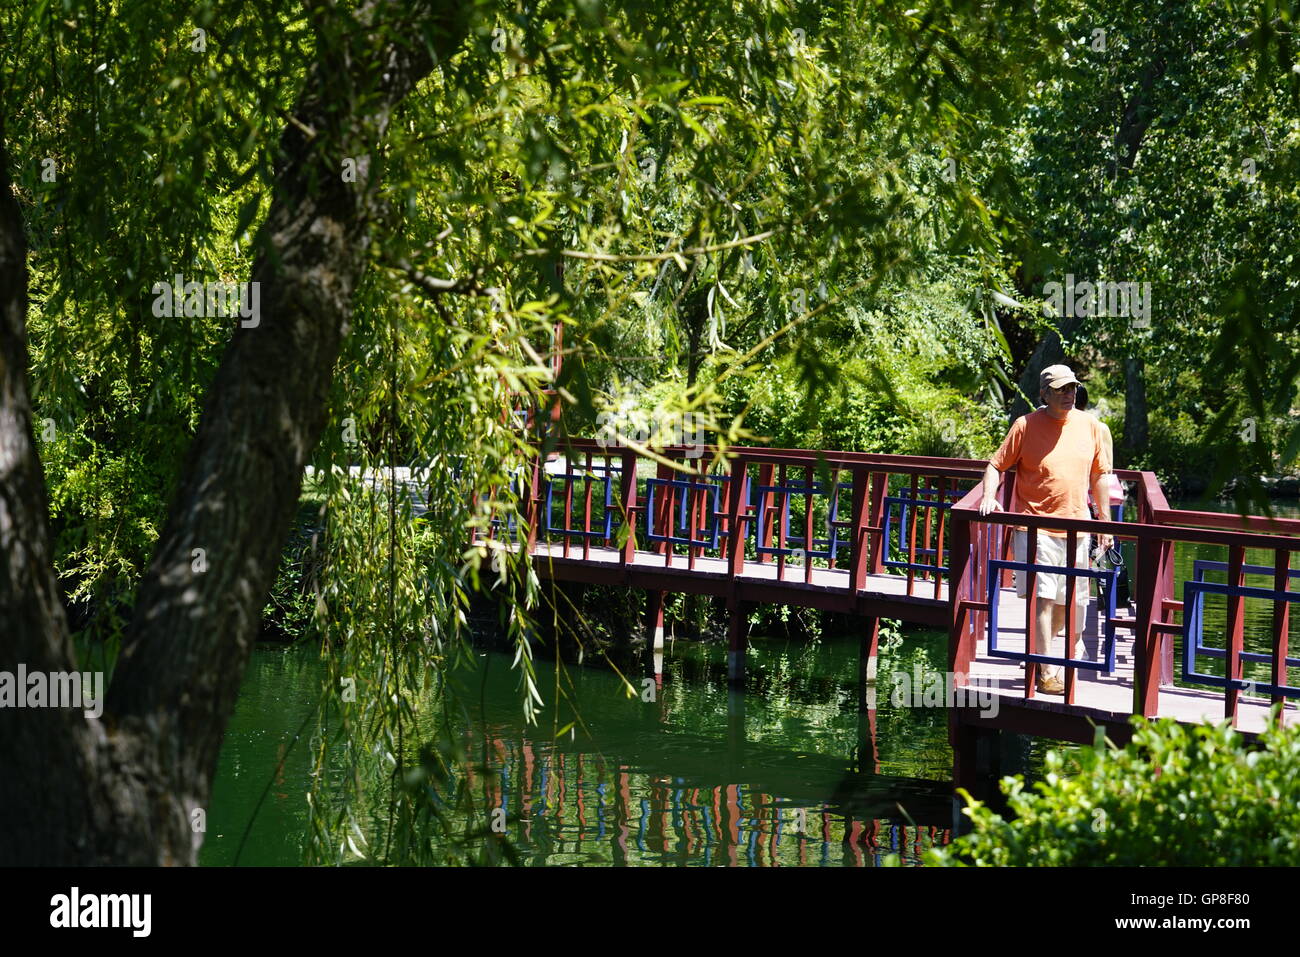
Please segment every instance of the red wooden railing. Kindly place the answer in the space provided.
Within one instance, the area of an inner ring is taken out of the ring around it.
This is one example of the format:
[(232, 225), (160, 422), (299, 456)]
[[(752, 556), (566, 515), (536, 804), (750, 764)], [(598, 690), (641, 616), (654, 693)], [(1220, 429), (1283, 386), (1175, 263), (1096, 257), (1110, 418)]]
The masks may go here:
[[(970, 460), (784, 449), (732, 448), (721, 458), (714, 449), (667, 448), (654, 458), (623, 448), (606, 448), (591, 440), (574, 439), (546, 464), (539, 458), (534, 465), (527, 495), (519, 508), (531, 548), (545, 538), (552, 558), (590, 557), (592, 547), (620, 548), (620, 564), (644, 563), (651, 554), (667, 566), (695, 570), (702, 558), (722, 559), (726, 565), (708, 569), (732, 577), (744, 574), (746, 561), (773, 565), (777, 582), (813, 584), (815, 567), (846, 570), (842, 586), (837, 579), (829, 586), (861, 591), (868, 575), (885, 573), (885, 509), (891, 487), (910, 495), (909, 520), (894, 546), (906, 559), (906, 594), (941, 599), (945, 576), (932, 569), (916, 568), (918, 555), (931, 555), (938, 566), (949, 546), (949, 524), (943, 504), (948, 491), (978, 481), (983, 465)], [(593, 510), (593, 490), (611, 481), (611, 510), (623, 528), (631, 521), (636, 533), (603, 532), (604, 508)], [(654, 494), (654, 528), (645, 527), (649, 495)], [(654, 476), (637, 474), (641, 462), (653, 462)], [(812, 559), (808, 552), (830, 553)], [(550, 502), (544, 492), (549, 479)]]
[[(616, 550), (617, 564), (701, 570), (730, 579), (756, 574), (752, 564), (771, 565), (775, 581), (796, 587), (813, 585), (852, 596), (866, 590), (869, 576), (885, 573), (887, 499), (909, 498), (908, 519), (889, 551), (902, 560), (907, 596), (947, 602), (950, 627), (950, 671), (968, 675), (978, 640), (988, 632), (988, 559), (1011, 557), (1009, 526), (1065, 530), (1070, 555), (1077, 534), (1106, 535), (1135, 544), (1136, 615), (1116, 620), (1135, 631), (1134, 713), (1156, 716), (1159, 687), (1174, 683), (1173, 636), (1181, 631), (1182, 600), (1175, 594), (1174, 558), (1178, 544), (1215, 544), (1229, 549), (1229, 582), (1241, 583), (1246, 549), (1269, 549), (1273, 554), (1274, 590), (1284, 591), (1300, 545), (1300, 521), (1171, 509), (1152, 472), (1116, 471), (1134, 490), (1135, 520), (1122, 522), (1037, 517), (1003, 511), (982, 518), (978, 513), (985, 460), (732, 446), (720, 457), (714, 448), (669, 447), (655, 456), (575, 438), (549, 456), (552, 470), (550, 516), (544, 515), (547, 461), (536, 458), (520, 505), (521, 529), (531, 549), (554, 558), (591, 560), (594, 549)], [(1227, 676), (1241, 679), (1245, 598), (1238, 594), (1228, 599)], [(1285, 685), (1290, 602), (1275, 601), (1272, 621), (1273, 685)], [(833, 536), (840, 542), (835, 554), (811, 559), (815, 541)], [(1011, 508), (1015, 471), (1005, 474), (999, 493), (1004, 510)], [(1225, 689), (1224, 714), (1236, 720), (1240, 688)], [(605, 532), (604, 481), (611, 482), (609, 509), (621, 527)], [(1032, 643), (1035, 589), (1030, 585), (1027, 600), (1026, 639)], [(937, 507), (949, 490), (969, 489), (949, 510)], [(1074, 701), (1076, 668), (1066, 667), (1066, 702)], [(948, 553), (946, 575), (917, 560), (930, 554), (938, 567)], [(1029, 663), (1025, 696), (1034, 696), (1034, 664)], [(645, 525), (651, 491), (654, 495), (654, 529)], [(1030, 535), (1027, 559), (1033, 564), (1037, 535)], [(843, 575), (816, 576), (817, 567), (842, 571)], [(803, 558), (790, 545), (801, 540)]]

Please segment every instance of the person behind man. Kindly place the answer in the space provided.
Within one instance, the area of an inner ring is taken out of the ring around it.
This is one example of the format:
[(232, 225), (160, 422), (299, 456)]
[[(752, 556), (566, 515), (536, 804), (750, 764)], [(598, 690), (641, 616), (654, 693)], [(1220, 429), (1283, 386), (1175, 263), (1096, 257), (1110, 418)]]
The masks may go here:
[[(1077, 387), (1074, 407), (1079, 411), (1088, 412), (1098, 419), (1102, 431), (1103, 439), (1110, 461), (1114, 464), (1114, 448), (1111, 430), (1101, 418), (1097, 409), (1089, 410), (1089, 398), (1086, 386), (1081, 383)], [(1124, 489), (1117, 476), (1112, 471), (1106, 479), (1110, 493), (1109, 505), (1112, 512), (1118, 506), (1122, 506), (1125, 498)], [(1094, 517), (1110, 517), (1098, 511)]]
[[(1091, 487), (1095, 501), (1108, 502), (1110, 492), (1104, 477), (1112, 471), (1111, 457), (1098, 419), (1073, 408), (1079, 381), (1067, 366), (1054, 364), (1040, 372), (1040, 397), (1045, 406), (1017, 420), (985, 470), (980, 515), (1002, 510), (997, 495), (1002, 472), (1017, 467), (1012, 512), (1088, 520), (1087, 491)], [(1088, 600), (1088, 577), (1038, 572), (1036, 576), (1037, 614), (1033, 626), (1037, 653), (1057, 657), (1072, 657), (1082, 628)], [(1088, 568), (1090, 535), (1077, 534), (1076, 554), (1067, 561), (1067, 533), (1061, 530), (1039, 529), (1034, 564)], [(1066, 627), (1067, 578), (1075, 577), (1076, 616), (1074, 633), (1070, 635), (1068, 656), (1054, 642), (1056, 633)], [(1043, 693), (1060, 694), (1065, 690), (1060, 667), (1041, 664), (1037, 687)], [(1015, 561), (1027, 561), (1027, 530), (1015, 529)], [(1017, 595), (1027, 597), (1028, 572), (1016, 571)], [(1109, 536), (1103, 536), (1100, 545), (1110, 547)]]

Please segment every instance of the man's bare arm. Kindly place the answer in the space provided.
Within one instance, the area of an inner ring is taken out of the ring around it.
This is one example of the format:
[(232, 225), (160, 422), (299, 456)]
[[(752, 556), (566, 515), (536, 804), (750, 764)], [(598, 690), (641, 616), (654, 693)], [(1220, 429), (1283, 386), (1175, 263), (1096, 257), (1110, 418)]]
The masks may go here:
[[(1104, 520), (1108, 521), (1110, 517), (1110, 489), (1105, 477), (1111, 473), (1100, 473), (1093, 478), (1091, 485), (1093, 500), (1097, 507), (1097, 514)], [(1098, 544), (1104, 548), (1109, 548), (1114, 544), (1111, 535), (1099, 535)]]
[(991, 462), (986, 468), (983, 481), (983, 496), (980, 506), (980, 515), (986, 515), (993, 511), (1003, 511), (997, 499), (997, 493), (999, 489), (1001, 473)]

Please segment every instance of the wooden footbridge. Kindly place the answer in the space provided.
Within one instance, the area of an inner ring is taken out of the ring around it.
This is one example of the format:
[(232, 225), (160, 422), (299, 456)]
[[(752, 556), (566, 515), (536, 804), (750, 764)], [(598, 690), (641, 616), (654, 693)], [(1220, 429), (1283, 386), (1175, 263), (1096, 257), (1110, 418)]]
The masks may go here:
[[(559, 582), (618, 585), (647, 592), (647, 630), (655, 674), (661, 673), (664, 594), (678, 592), (722, 597), (729, 611), (729, 676), (744, 681), (747, 610), (755, 604), (791, 604), (861, 618), (861, 699), (867, 707), (882, 617), (948, 631), (950, 685), (994, 696), (996, 707), (964, 705), (960, 694), (949, 711), (959, 782), (974, 773), (992, 734), (1005, 730), (1080, 742), (1091, 741), (1099, 725), (1117, 742), (1128, 739), (1131, 714), (1193, 722), (1229, 719), (1247, 735), (1263, 731), (1272, 705), (1300, 697), (1287, 672), (1300, 661), (1288, 652), (1288, 630), (1300, 537), (1300, 521), (1171, 509), (1152, 472), (1117, 471), (1129, 491), (1127, 517), (1118, 509), (1111, 521), (1049, 519), (1051, 528), (1067, 531), (1072, 555), (1075, 536), (1109, 534), (1126, 546), (1133, 602), (1120, 604), (1115, 570), (1063, 569), (1036, 563), (1032, 548), (1023, 564), (1011, 560), (1011, 527), (1043, 528), (1043, 518), (1009, 512), (1015, 476), (1009, 472), (1000, 491), (1005, 512), (979, 516), (984, 460), (762, 448), (668, 449), (655, 456), (573, 439), (562, 449), (539, 455), (530, 475), (521, 478), (522, 521), (496, 523), (477, 543), (489, 547), (530, 550), (539, 576)], [(1034, 598), (1017, 598), (1011, 575), (1015, 571), (1066, 573), (1070, 590), (1090, 590), (1079, 657), (1053, 658), (1033, 647), (1024, 622), (1034, 620)], [(1178, 547), (1226, 549), (1226, 561), (1198, 560), (1192, 578), (1176, 584), (1174, 560)], [(1064, 696), (1036, 693), (1035, 670), (1045, 664), (1065, 667)], [(1265, 632), (1245, 639), (1248, 618)]]

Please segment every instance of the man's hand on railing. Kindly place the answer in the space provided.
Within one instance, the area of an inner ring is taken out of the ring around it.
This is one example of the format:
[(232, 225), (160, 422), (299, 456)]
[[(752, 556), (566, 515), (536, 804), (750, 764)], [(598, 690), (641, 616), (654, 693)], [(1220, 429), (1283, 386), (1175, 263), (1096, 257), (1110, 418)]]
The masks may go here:
[(979, 509), (981, 517), (995, 511), (1003, 511), (1002, 507), (997, 499), (1002, 474), (990, 463), (986, 466), (982, 485), (983, 493)]

